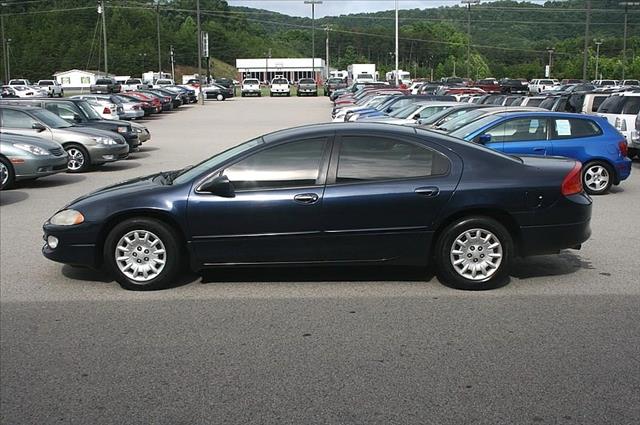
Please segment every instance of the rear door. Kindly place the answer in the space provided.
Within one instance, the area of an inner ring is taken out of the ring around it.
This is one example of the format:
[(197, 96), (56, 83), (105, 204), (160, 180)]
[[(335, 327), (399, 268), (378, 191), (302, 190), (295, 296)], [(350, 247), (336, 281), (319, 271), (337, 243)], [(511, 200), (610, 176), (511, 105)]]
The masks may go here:
[(327, 259), (333, 261), (381, 261), (399, 259), (410, 259), (424, 263), (433, 234), (433, 225), (440, 211), (453, 194), (461, 175), (462, 161), (454, 154), (435, 145), (425, 145), (413, 139), (399, 139), (395, 134), (392, 138), (382, 135), (354, 134), (337, 137), (334, 147), (322, 206)]
[(491, 136), (490, 142), (485, 146), (511, 154), (546, 155), (553, 155), (553, 148), (551, 143), (548, 139), (548, 118), (537, 116), (535, 117), (524, 117), (509, 119), (485, 131), (483, 134)]
[(589, 146), (598, 141), (593, 139), (603, 134), (599, 126), (593, 121), (589, 119), (569, 118), (563, 117), (553, 118), (550, 118), (550, 133), (553, 146), (554, 155), (564, 156), (585, 162), (593, 156), (589, 152)]

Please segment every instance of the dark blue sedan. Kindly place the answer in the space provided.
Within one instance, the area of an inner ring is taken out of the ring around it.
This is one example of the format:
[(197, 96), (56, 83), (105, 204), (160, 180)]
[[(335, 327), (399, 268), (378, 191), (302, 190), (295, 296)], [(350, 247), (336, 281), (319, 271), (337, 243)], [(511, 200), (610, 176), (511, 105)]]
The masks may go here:
[(508, 156), (485, 147), (416, 128), (390, 125), (349, 123), (315, 125), (281, 131), (253, 139), (192, 167), (143, 177), (103, 189), (72, 202), (44, 224), (44, 256), (57, 262), (94, 267), (106, 266), (124, 288), (141, 290), (163, 288), (175, 282), (185, 259), (195, 271), (217, 266), (383, 264), (423, 266), (434, 261), (442, 283), (465, 289), (489, 289), (506, 282), (513, 257), (557, 252), (564, 248), (577, 248), (590, 237), (591, 200), (582, 190), (579, 162), (571, 159)]

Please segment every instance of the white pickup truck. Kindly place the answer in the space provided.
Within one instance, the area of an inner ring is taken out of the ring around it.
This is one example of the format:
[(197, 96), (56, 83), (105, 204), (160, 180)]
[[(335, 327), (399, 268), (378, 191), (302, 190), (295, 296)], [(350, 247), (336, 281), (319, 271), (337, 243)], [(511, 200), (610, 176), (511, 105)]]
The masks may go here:
[(557, 79), (534, 79), (528, 84), (530, 94), (538, 94), (546, 92), (553, 89), (555, 87), (561, 85)]
[(142, 79), (136, 78), (128, 78), (122, 85), (122, 90), (123, 92), (130, 91), (135, 91), (143, 88), (147, 88), (147, 85), (143, 83)]
[(37, 84), (40, 88), (48, 91), (49, 97), (64, 97), (64, 91), (61, 85), (55, 80), (38, 80)]

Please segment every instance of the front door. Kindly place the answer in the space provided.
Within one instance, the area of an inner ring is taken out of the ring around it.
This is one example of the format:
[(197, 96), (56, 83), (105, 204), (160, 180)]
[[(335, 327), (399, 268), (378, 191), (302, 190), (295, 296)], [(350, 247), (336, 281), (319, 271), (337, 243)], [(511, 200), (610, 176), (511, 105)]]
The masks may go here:
[(265, 148), (227, 167), (215, 175), (226, 175), (234, 186), (235, 196), (228, 198), (199, 192), (195, 186), (189, 199), (188, 218), (194, 251), (200, 262), (206, 265), (231, 264), (292, 263), (322, 260), (321, 246), (322, 222), (321, 218), (326, 170), (331, 143), (329, 136), (304, 140), (292, 141)]
[(425, 264), (434, 230), (433, 226), (440, 211), (450, 198), (458, 183), (462, 168), (461, 160), (454, 154), (445, 152), (436, 145), (427, 146), (411, 139), (401, 140), (369, 135), (350, 135), (336, 138), (323, 201), (325, 237), (327, 242), (327, 259), (333, 261), (373, 261), (406, 260)]
[(539, 155), (544, 156), (553, 154), (552, 144), (548, 137), (548, 121), (546, 117), (542, 117), (536, 116), (510, 119), (505, 121), (486, 131), (484, 134), (491, 134), (491, 139), (485, 146), (510, 154), (514, 154)]

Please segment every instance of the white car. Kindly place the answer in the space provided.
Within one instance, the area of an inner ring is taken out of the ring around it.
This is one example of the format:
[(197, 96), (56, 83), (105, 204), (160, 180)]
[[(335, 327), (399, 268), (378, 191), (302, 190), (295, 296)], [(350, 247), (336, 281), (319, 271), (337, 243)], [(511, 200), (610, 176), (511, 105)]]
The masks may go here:
[(44, 90), (47, 90), (50, 97), (64, 97), (64, 91), (61, 85), (55, 80), (38, 80), (37, 86)]
[(249, 78), (244, 80), (243, 80), (241, 88), (241, 96), (244, 97), (250, 95), (255, 95), (260, 97), (261, 95), (260, 83), (258, 79)]
[(599, 88), (611, 88), (619, 86), (619, 81), (615, 80), (593, 80), (591, 83)]
[(78, 95), (76, 96), (72, 96), (71, 99), (85, 99), (91, 106), (103, 119), (118, 120), (120, 119), (120, 115), (123, 114), (123, 109), (121, 106), (119, 112), (118, 107), (119, 106), (107, 99), (101, 98), (96, 95)]
[(32, 84), (29, 80), (25, 79), (11, 79), (8, 84), (8, 85), (15, 86), (31, 86)]
[(640, 111), (640, 93), (622, 93), (620, 94), (614, 94), (604, 100), (598, 109), (597, 114), (607, 119), (625, 138), (628, 144), (629, 151), (629, 155), (633, 157), (640, 151), (640, 142), (634, 134), (637, 116)]
[(157, 79), (154, 84), (153, 87), (154, 88), (161, 88), (165, 86), (174, 86), (175, 84), (175, 82), (171, 79)]
[(34, 88), (34, 87), (23, 85), (11, 85), (9, 86), (3, 86), (13, 89), (13, 94), (21, 98), (35, 98), (48, 97), (48, 91)]
[(529, 83), (528, 87), (531, 94), (539, 94), (551, 90), (555, 87), (560, 86), (559, 80), (555, 79), (534, 79)]
[(290, 82), (286, 78), (282, 77), (276, 77), (271, 81), (270, 88), (270, 96), (272, 97), (276, 95), (281, 95), (290, 96)]
[[(413, 124), (418, 122), (418, 120), (427, 118), (446, 109), (459, 105), (459, 102), (449, 101), (442, 102), (428, 101), (423, 102), (415, 102), (395, 111), (384, 117), (376, 117), (364, 118), (358, 121), (367, 122), (379, 122), (393, 124)], [(352, 117), (351, 121), (355, 121), (358, 119)]]

